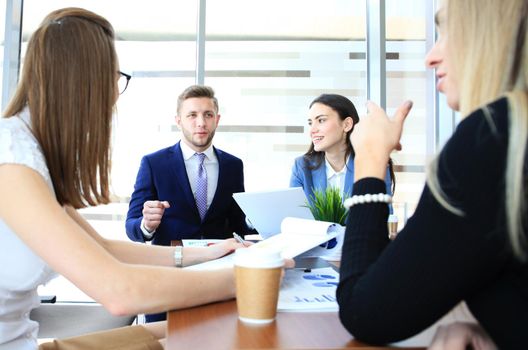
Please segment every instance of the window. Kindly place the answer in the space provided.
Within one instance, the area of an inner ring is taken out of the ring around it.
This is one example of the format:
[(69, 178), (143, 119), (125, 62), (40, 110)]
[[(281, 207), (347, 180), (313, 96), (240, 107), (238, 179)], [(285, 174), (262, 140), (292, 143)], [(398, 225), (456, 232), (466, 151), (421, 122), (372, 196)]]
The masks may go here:
[[(344, 95), (351, 99), (361, 112), (366, 97), (365, 24), (365, 1), (354, 0), (310, 1), (303, 0), (289, 1), (272, 0), (264, 2), (251, 2), (240, 0), (227, 0), (220, 2), (208, 2), (206, 18), (207, 27), (205, 69), (205, 83), (216, 89), (222, 112), (221, 125), (214, 142), (217, 146), (242, 158), (244, 162), (245, 182), (248, 191), (288, 187), (293, 159), (307, 151), (310, 144), (306, 119), (310, 102), (321, 93), (335, 93)], [(234, 8), (238, 11), (225, 11)]]
[[(365, 114), (366, 88), (366, 0), (274, 0), (260, 1), (224, 0), (206, 2), (205, 84), (214, 87), (218, 96), (222, 117), (215, 139), (216, 146), (239, 157), (244, 161), (246, 190), (251, 191), (287, 187), (294, 158), (303, 154), (310, 144), (306, 119), (309, 103), (321, 93), (335, 93), (345, 95), (354, 102), (360, 115)], [(185, 87), (195, 83), (197, 68), (196, 49), (199, 0), (177, 1), (122, 2), (99, 0), (24, 0), (22, 57), (28, 38), (46, 14), (55, 9), (70, 6), (83, 7), (105, 16), (114, 26), (117, 36), (116, 47), (120, 60), (120, 70), (133, 76), (127, 90), (119, 99), (114, 133), (112, 186), (115, 202), (109, 205), (80, 211), (99, 232), (108, 237), (127, 240), (124, 230), (124, 221), (141, 157), (146, 154), (175, 143), (181, 137), (174, 121), (177, 97)], [(409, 207), (397, 209), (405, 219), (416, 203), (424, 182), (424, 167), (427, 155), (426, 141), (436, 136), (427, 134), (426, 117), (434, 106), (426, 104), (427, 81), (424, 60), (426, 49), (426, 27), (432, 25), (425, 17), (427, 2), (386, 0), (387, 106), (390, 115), (404, 99), (413, 99), (414, 107), (403, 134), (403, 151), (392, 155), (397, 167), (396, 201), (408, 203)], [(3, 38), (5, 12), (0, 10), (0, 33)], [(6, 1), (0, 0), (0, 8), (6, 8)]]
[(395, 164), (397, 182), (395, 197), (397, 214), (400, 218), (400, 222), (408, 217), (409, 211), (413, 211), (423, 187), (425, 179), (424, 171), (426, 162), (426, 139), (434, 136), (426, 134), (426, 109), (434, 107), (426, 105), (426, 71), (424, 61), (426, 53), (426, 39), (425, 2), (386, 0), (386, 62), (387, 78), (386, 82), (387, 92), (387, 112), (391, 116), (402, 102), (409, 99), (413, 101), (413, 108), (409, 117), (406, 121), (402, 138), (402, 151), (394, 152), (391, 156)]
[[(195, 63), (196, 17), (197, 1), (168, 2), (161, 0), (151, 0), (148, 7), (142, 2), (110, 2), (102, 0), (50, 0), (46, 1), (26, 0), (24, 4), (23, 39), (26, 43), (30, 35), (48, 13), (55, 9), (74, 6), (88, 9), (102, 15), (112, 23), (116, 32), (116, 48), (120, 62), (120, 70), (133, 76), (125, 93), (118, 99), (114, 130), (112, 176), (112, 187), (115, 204), (84, 209), (80, 211), (101, 234), (114, 238), (128, 240), (124, 230), (124, 221), (128, 207), (128, 200), (132, 192), (141, 157), (146, 154), (174, 143), (179, 138), (170, 127), (174, 124), (177, 96), (186, 87), (195, 82)], [(25, 51), (26, 45), (22, 45), (22, 56)]]
[[(294, 158), (303, 154), (310, 145), (306, 120), (309, 103), (321, 93), (339, 93), (351, 99), (361, 115), (365, 113), (366, 89), (366, 0), (319, 0), (264, 1), (224, 0), (206, 2), (205, 84), (216, 89), (222, 117), (215, 139), (216, 146), (239, 157), (244, 161), (246, 187), (248, 191), (287, 187)], [(68, 6), (83, 7), (105, 16), (114, 26), (117, 36), (116, 46), (120, 60), (120, 69), (133, 77), (128, 89), (119, 99), (114, 134), (112, 186), (115, 204), (81, 211), (102, 232), (117, 232), (119, 237), (126, 239), (123, 223), (141, 157), (146, 154), (175, 143), (181, 137), (174, 121), (177, 97), (184, 88), (195, 83), (197, 66), (196, 52), (198, 0), (174, 2), (155, 0), (144, 3), (127, 3), (98, 0), (25, 0), (24, 5), (23, 41), (27, 39), (46, 14), (55, 9)], [(426, 159), (426, 140), (435, 136), (426, 134), (426, 111), (434, 106), (426, 106), (426, 82), (423, 62), (426, 50), (425, 29), (425, 4), (408, 1), (386, 0), (387, 102), (389, 115), (405, 99), (412, 99), (415, 104), (403, 137), (403, 151), (393, 154), (397, 172), (397, 201), (416, 203), (424, 181), (424, 166)]]
[[(0, 2), (0, 37), (2, 40), (0, 46), (0, 81), (2, 81), (3, 77), (4, 55), (4, 32), (5, 28), (6, 2), (7, 1), (3, 0), (1, 1)], [(2, 92), (3, 84), (1, 84), (0, 87), (0, 96), (2, 96)]]

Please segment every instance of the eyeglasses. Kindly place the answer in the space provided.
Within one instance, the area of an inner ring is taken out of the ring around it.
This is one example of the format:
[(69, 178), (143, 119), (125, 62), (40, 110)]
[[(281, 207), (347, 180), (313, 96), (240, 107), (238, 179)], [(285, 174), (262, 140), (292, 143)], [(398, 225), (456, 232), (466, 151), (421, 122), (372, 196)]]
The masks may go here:
[(118, 71), (118, 72), (120, 76), (118, 80), (118, 86), (119, 94), (121, 94), (127, 89), (129, 82), (132, 77), (131, 75)]

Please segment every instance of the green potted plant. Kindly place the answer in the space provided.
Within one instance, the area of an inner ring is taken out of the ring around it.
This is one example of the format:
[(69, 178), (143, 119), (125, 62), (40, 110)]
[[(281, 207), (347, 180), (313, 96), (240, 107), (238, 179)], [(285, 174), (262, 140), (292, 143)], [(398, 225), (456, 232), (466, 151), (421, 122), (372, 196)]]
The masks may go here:
[(311, 201), (307, 201), (305, 206), (310, 209), (315, 220), (330, 222), (338, 224), (336, 228), (339, 232), (338, 236), (320, 247), (326, 249), (330, 249), (327, 253), (323, 253), (319, 256), (325, 260), (340, 261), (341, 257), (341, 249), (344, 239), (345, 227), (348, 211), (343, 204), (344, 199), (341, 196), (340, 189), (333, 187), (327, 187), (324, 191), (319, 189), (314, 189)]
[(345, 226), (348, 211), (343, 204), (343, 199), (338, 188), (332, 187), (327, 187), (326, 190), (314, 189), (311, 201), (307, 201), (306, 205), (310, 210), (315, 219), (319, 221), (324, 221), (336, 223)]

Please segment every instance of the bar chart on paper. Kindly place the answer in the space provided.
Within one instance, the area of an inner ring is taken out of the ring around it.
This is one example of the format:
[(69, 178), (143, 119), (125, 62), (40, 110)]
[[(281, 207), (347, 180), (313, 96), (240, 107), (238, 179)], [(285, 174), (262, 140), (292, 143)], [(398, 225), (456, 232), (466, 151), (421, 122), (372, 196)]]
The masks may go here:
[(333, 269), (329, 267), (327, 268), (319, 268), (310, 270), (296, 269), (286, 270), (279, 295), (278, 307), (278, 311), (309, 312), (319, 311), (323, 312), (334, 311), (338, 311), (338, 305), (336, 299), (336, 291), (339, 280), (339, 274)]

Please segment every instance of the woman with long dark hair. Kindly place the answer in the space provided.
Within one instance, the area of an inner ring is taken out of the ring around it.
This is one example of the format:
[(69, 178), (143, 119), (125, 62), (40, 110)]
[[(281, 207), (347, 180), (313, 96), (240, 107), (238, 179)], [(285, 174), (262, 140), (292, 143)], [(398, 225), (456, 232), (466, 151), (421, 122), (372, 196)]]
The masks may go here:
[[(355, 126), (359, 121), (358, 113), (353, 103), (346, 97), (335, 94), (322, 94), (312, 101), (309, 107), (308, 122), (310, 133), (311, 143), (308, 151), (302, 156), (295, 159), (290, 181), (290, 187), (303, 187), (307, 199), (311, 201), (314, 195), (314, 190), (325, 190), (330, 186), (338, 188), (343, 199), (351, 195), (354, 181), (354, 149), (350, 140), (350, 136)], [(387, 193), (394, 193), (395, 179), (391, 159), (388, 160), (385, 178)]]

